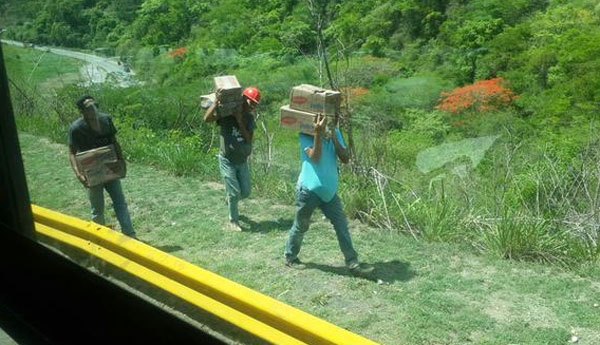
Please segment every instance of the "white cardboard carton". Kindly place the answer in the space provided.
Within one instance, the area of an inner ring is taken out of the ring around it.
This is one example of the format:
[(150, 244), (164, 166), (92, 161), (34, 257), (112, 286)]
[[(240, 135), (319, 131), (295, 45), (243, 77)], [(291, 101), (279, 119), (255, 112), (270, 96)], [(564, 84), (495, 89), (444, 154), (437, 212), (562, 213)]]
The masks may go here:
[[(220, 105), (217, 109), (217, 117), (225, 117), (230, 116), (237, 112), (241, 111), (242, 103), (243, 105), (242, 89), (236, 77), (234, 76), (220, 76), (214, 78), (215, 86), (215, 92), (220, 90)], [(212, 97), (214, 104), (214, 102), (216, 95)]]
[[(216, 113), (218, 117), (225, 117), (230, 116), (237, 112), (241, 111), (243, 98), (236, 102), (221, 102), (220, 106), (216, 109)], [(200, 106), (206, 110), (212, 106), (216, 101), (216, 96), (215, 92), (210, 94), (200, 96)]]
[[(221, 102), (221, 105), (217, 109), (217, 117), (223, 117), (230, 116), (237, 111), (242, 111), (242, 101), (241, 97), (239, 102)], [(200, 107), (205, 110), (211, 107), (217, 100), (217, 96), (214, 92), (210, 94), (200, 96)]]
[(340, 111), (341, 93), (336, 91), (328, 90), (307, 84), (302, 84), (292, 88), (290, 95), (290, 108), (315, 114), (334, 115)]
[(299, 131), (303, 133), (314, 135), (314, 121), (316, 116), (315, 114), (299, 110), (293, 109), (288, 105), (280, 107), (281, 116), (280, 118), (282, 127), (292, 130)]
[(220, 101), (223, 103), (227, 103), (236, 102), (240, 101), (242, 92), (241, 86), (235, 76), (220, 76), (214, 78), (215, 86), (215, 92), (219, 90), (221, 91)]

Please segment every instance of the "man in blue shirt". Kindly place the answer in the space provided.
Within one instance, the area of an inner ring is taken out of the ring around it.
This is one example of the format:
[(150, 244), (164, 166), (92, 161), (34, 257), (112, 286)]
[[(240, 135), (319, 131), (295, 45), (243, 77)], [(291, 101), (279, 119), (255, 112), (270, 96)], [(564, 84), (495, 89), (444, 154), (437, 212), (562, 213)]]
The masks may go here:
[(330, 134), (326, 133), (327, 117), (318, 114), (315, 125), (315, 135), (300, 134), (302, 167), (297, 186), (297, 208), (294, 222), (285, 249), (286, 265), (293, 268), (302, 269), (306, 267), (298, 258), (304, 235), (309, 228), (310, 218), (315, 209), (319, 207), (334, 227), (340, 248), (344, 256), (346, 265), (353, 274), (364, 274), (371, 273), (374, 269), (372, 265), (361, 264), (358, 260), (358, 255), (353, 246), (350, 234), (348, 230), (348, 222), (343, 210), (341, 201), (337, 194), (338, 184), (338, 172), (337, 157), (344, 163), (349, 162), (349, 155), (339, 129), (335, 129), (335, 124)]

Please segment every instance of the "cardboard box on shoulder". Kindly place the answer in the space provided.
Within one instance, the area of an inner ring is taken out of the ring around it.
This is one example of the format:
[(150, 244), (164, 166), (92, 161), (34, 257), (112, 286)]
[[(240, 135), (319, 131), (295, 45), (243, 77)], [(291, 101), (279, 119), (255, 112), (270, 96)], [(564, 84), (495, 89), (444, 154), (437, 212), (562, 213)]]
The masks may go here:
[[(220, 106), (216, 110), (217, 116), (221, 118), (224, 117), (233, 115), (237, 111), (241, 111), (242, 103), (243, 100), (240, 97), (240, 101), (236, 102), (229, 102), (225, 103), (221, 102)], [(212, 106), (216, 101), (216, 96), (215, 92), (210, 94), (200, 96), (200, 106), (206, 110)]]
[(241, 111), (241, 107), (243, 103), (242, 89), (235, 76), (222, 76), (214, 78), (215, 84), (215, 91), (220, 91), (220, 105), (217, 109), (217, 117), (225, 117), (230, 116), (236, 112)]
[(116, 153), (114, 146), (113, 144), (82, 152), (76, 154), (75, 158), (80, 170), (86, 178), (86, 187), (92, 187), (121, 178), (125, 177), (124, 161), (118, 159)]
[(221, 94), (219, 99), (222, 103), (226, 103), (237, 102), (241, 100), (242, 89), (240, 84), (235, 76), (220, 76), (214, 78), (215, 86), (215, 92), (219, 90)]
[(293, 109), (288, 105), (280, 107), (281, 117), (281, 127), (292, 130), (299, 131), (303, 133), (314, 135), (314, 121), (316, 116), (315, 114), (299, 110)]
[(312, 113), (319, 113), (327, 115), (334, 115), (340, 111), (341, 97), (341, 93), (337, 91), (328, 90), (307, 84), (303, 84), (292, 88), (290, 95), (290, 108)]
[(201, 95), (200, 98), (200, 106), (204, 109), (206, 110), (212, 106), (216, 101), (216, 94), (214, 93), (210, 93), (212, 94), (205, 95)]

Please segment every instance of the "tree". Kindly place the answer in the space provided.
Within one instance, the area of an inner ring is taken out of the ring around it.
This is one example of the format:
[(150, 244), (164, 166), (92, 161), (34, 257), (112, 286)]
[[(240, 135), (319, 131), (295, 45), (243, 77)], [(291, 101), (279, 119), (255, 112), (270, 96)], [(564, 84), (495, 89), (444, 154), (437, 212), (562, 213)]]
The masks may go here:
[(436, 109), (452, 113), (453, 114), (458, 114), (469, 111), (474, 111), (485, 112), (499, 110), (513, 103), (518, 97), (513, 91), (505, 86), (506, 82), (503, 78), (496, 78), (488, 80), (480, 81), (474, 84), (463, 87), (457, 88), (447, 93), (443, 91), (442, 97)]

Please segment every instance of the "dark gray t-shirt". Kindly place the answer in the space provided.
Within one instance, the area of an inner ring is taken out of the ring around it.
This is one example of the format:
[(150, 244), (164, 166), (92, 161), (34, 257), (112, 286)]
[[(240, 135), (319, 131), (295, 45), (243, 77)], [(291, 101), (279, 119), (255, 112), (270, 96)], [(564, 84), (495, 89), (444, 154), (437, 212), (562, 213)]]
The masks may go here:
[(91, 128), (83, 118), (79, 118), (72, 123), (69, 132), (69, 145), (75, 148), (77, 152), (81, 152), (104, 146), (106, 146), (115, 142), (115, 135), (117, 131), (112, 121), (111, 117), (105, 114), (99, 114), (98, 119), (100, 126), (100, 133), (94, 131)]
[[(236, 120), (234, 116), (229, 116), (219, 119), (217, 122), (221, 129), (220, 142), (221, 155), (228, 159), (235, 164), (240, 164), (245, 162), (252, 150), (252, 144), (246, 142), (239, 128)], [(253, 132), (256, 127), (255, 120), (250, 112), (244, 112), (243, 117), (248, 132)]]

